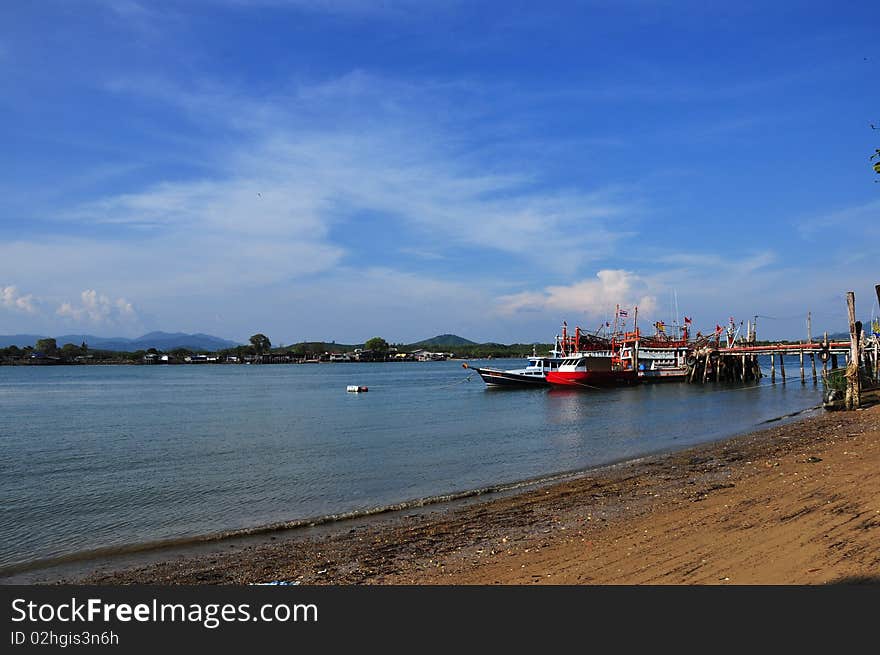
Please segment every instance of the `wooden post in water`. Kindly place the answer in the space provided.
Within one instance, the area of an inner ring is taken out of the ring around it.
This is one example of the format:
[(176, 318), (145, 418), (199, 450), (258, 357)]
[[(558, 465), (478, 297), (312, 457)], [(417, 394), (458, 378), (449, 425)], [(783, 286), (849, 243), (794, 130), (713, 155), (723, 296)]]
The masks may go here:
[(779, 352), (780, 367), (780, 371), (783, 385), (786, 381), (786, 376), (784, 362), (784, 352)]
[(776, 378), (775, 361), (775, 355), (771, 351), (770, 356), (771, 379), (771, 382), (775, 383)]
[(812, 379), (815, 385), (817, 382), (817, 372), (815, 360), (815, 353), (810, 352), (811, 367), (812, 375)]
[(742, 357), (742, 383), (746, 382), (747, 378), (747, 366), (746, 362), (747, 358), (745, 354), (743, 354)]
[(804, 355), (804, 351), (800, 350), (799, 354), (800, 370), (800, 378), (802, 383), (805, 383)]
[(856, 409), (860, 407), (860, 387), (859, 364), (860, 360), (859, 353), (859, 342), (860, 336), (856, 321), (854, 292), (846, 292), (850, 334), (850, 360), (847, 366), (846, 377), (847, 381), (845, 401), (845, 409)]
[(704, 367), (702, 379), (702, 383), (705, 384), (707, 381), (709, 366), (709, 353), (707, 353), (704, 360)]

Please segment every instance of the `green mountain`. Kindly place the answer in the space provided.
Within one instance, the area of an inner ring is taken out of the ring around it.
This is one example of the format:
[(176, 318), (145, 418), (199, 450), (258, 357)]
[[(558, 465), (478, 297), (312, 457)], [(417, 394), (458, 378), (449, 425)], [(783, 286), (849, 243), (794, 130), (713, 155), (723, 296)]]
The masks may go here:
[(441, 346), (461, 346), (478, 345), (477, 343), (453, 334), (443, 334), (408, 345), (409, 348), (423, 348)]

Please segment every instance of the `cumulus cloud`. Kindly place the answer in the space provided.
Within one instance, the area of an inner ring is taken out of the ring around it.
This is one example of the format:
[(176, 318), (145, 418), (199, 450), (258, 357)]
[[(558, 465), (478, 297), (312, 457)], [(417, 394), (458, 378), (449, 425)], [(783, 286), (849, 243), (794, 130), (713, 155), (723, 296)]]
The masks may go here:
[(648, 283), (645, 279), (630, 271), (616, 269), (605, 269), (597, 272), (595, 278), (585, 279), (569, 285), (549, 286), (541, 291), (529, 291), (503, 296), (498, 299), (498, 306), (501, 313), (510, 315), (521, 312), (569, 311), (584, 312), (590, 316), (605, 316), (619, 303), (623, 307), (639, 306), (640, 310), (649, 313), (656, 309), (656, 298), (648, 292)]
[(8, 286), (0, 286), (0, 306), (17, 311), (33, 314), (37, 311), (35, 298), (32, 294), (22, 295), (13, 284)]
[(56, 311), (57, 315), (78, 322), (88, 321), (94, 324), (116, 324), (134, 322), (137, 318), (137, 314), (132, 304), (123, 298), (112, 299), (104, 294), (100, 294), (94, 289), (84, 290), (80, 295), (80, 303), (75, 305), (70, 302), (63, 302)]

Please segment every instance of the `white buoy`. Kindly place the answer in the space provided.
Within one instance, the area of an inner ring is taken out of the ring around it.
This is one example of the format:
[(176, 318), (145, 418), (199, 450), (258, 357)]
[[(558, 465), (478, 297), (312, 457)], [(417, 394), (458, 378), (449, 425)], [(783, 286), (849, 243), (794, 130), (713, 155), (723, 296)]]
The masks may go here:
[(346, 391), (354, 393), (367, 392), (369, 387), (364, 386), (352, 385), (348, 385)]

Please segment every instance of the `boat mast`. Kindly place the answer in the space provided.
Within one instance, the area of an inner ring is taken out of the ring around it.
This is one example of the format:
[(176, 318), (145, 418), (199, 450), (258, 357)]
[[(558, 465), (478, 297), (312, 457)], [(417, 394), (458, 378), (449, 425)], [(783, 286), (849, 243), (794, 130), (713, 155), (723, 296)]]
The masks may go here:
[(638, 318), (638, 307), (634, 306), (634, 331), (635, 339), (632, 350), (633, 364), (633, 369), (638, 376), (638, 361), (639, 345)]
[[(674, 290), (674, 296), (675, 316), (673, 326), (673, 333), (676, 339), (680, 338), (679, 324), (677, 322), (679, 314), (679, 310), (677, 298), (677, 292), (678, 291)], [(685, 336), (685, 341), (687, 338)]]

